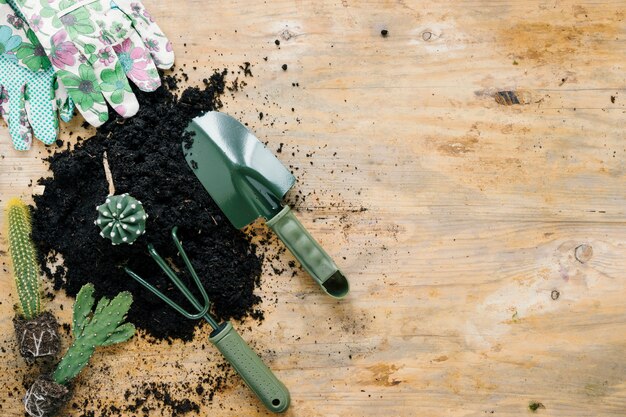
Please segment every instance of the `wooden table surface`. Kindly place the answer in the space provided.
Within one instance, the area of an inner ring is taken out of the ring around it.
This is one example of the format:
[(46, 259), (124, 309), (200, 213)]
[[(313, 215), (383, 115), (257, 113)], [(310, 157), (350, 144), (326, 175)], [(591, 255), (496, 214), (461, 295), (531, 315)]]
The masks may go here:
[[(299, 207), (301, 220), (337, 260), (351, 281), (352, 293), (340, 303), (324, 296), (301, 271), (295, 278), (266, 276), (259, 293), (265, 300), (266, 319), (259, 327), (252, 322), (238, 325), (291, 391), (292, 405), (286, 416), (521, 416), (533, 414), (528, 405), (541, 403), (537, 416), (626, 416), (626, 138), (624, 127), (626, 108), (626, 1), (497, 0), (485, 1), (346, 0), (196, 1), (146, 0), (146, 4), (175, 45), (178, 66), (187, 70), (194, 86), (214, 68), (236, 69), (246, 61), (253, 64), (245, 89), (225, 97), (225, 110), (246, 121), (273, 151), (283, 144), (280, 160), (299, 168), (297, 190), (310, 195)], [(220, 356), (206, 343), (204, 330), (190, 343), (150, 345), (140, 336), (128, 344), (99, 351), (78, 381), (73, 400), (80, 404), (86, 396), (125, 409), (124, 391), (144, 381), (182, 383), (210, 369)], [(0, 356), (4, 369), (0, 375), (1, 415), (21, 416), (22, 374), (32, 372), (16, 354), (11, 325), (14, 291), (11, 276), (4, 269), (0, 274)], [(46, 173), (43, 145), (26, 154), (11, 150), (6, 127), (0, 129), (0, 200), (17, 195), (29, 200), (31, 193), (42, 191), (30, 183)], [(268, 415), (237, 378), (201, 408), (200, 416)], [(48, 307), (68, 323), (71, 300), (59, 295)], [(171, 416), (167, 407), (151, 411), (150, 416)], [(79, 416), (86, 410), (67, 408), (61, 415)], [(80, 117), (65, 130), (79, 129)]]

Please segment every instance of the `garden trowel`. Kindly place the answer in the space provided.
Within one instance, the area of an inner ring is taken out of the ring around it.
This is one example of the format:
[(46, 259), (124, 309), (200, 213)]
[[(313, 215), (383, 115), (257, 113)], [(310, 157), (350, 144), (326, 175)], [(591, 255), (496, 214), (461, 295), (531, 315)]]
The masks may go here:
[(237, 228), (242, 228), (261, 217), (265, 218), (269, 227), (275, 232), (306, 270), (328, 295), (337, 298), (344, 298), (349, 290), (348, 281), (330, 257), (299, 221), (288, 206), (282, 206), (281, 202), (285, 194), (294, 184), (295, 178), (285, 166), (241, 123), (229, 115), (218, 112), (209, 112), (204, 115), (193, 119), (186, 129), (194, 134), (193, 139), (183, 142), (183, 150), (188, 163), (194, 173), (233, 225)]

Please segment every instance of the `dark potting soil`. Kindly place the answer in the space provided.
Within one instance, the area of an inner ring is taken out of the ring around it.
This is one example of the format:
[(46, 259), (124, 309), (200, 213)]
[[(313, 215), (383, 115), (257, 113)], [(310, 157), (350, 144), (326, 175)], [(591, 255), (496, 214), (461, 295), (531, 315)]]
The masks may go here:
[[(161, 256), (174, 262), (183, 280), (190, 285), (189, 277), (171, 239), (170, 232), (174, 226), (179, 226), (179, 237), (213, 304), (213, 312), (219, 319), (242, 318), (249, 315), (261, 321), (263, 313), (255, 306), (261, 301), (253, 292), (260, 279), (262, 258), (243, 233), (231, 225), (190, 170), (183, 156), (181, 143), (185, 137), (184, 129), (192, 118), (221, 106), (220, 97), (225, 88), (225, 71), (205, 79), (203, 88), (188, 88), (177, 95), (177, 78), (166, 76), (162, 87), (152, 93), (136, 92), (140, 105), (139, 113), (131, 119), (113, 119), (99, 128), (93, 137), (81, 142), (72, 150), (65, 150), (47, 158), (54, 176), (38, 180), (45, 188), (44, 194), (34, 197), (33, 236), (43, 271), (54, 283), (55, 289), (62, 288), (73, 297), (85, 283), (95, 284), (97, 298), (104, 296), (111, 297), (123, 290), (130, 290), (135, 298), (127, 319), (157, 339), (170, 338), (191, 339), (197, 322), (184, 318), (129, 277), (122, 268), (128, 267), (166, 293), (175, 301), (189, 309), (189, 305), (148, 255), (147, 244), (152, 243)], [(97, 218), (96, 206), (103, 203), (109, 192), (103, 162), (105, 151), (111, 172), (116, 194), (128, 193), (142, 202), (149, 216), (145, 234), (132, 245), (112, 246), (110, 241), (101, 237), (93, 221)], [(57, 260), (57, 253), (62, 257), (62, 266), (50, 267)]]
[(13, 321), (18, 347), (20, 353), (27, 363), (32, 364), (36, 358), (45, 357), (55, 357), (60, 349), (60, 340), (58, 332), (59, 325), (55, 316), (51, 313), (47, 311), (31, 320), (27, 320), (17, 314), (14, 318)]
[(66, 402), (69, 394), (68, 388), (57, 383), (47, 375), (40, 375), (29, 388), (24, 398), (24, 406), (29, 415), (36, 416), (49, 416), (54, 415), (57, 410)]

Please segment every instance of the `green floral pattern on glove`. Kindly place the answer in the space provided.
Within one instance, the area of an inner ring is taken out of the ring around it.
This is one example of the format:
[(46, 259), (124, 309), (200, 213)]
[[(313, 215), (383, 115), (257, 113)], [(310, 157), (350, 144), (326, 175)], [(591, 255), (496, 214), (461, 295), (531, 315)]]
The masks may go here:
[(99, 126), (108, 119), (107, 102), (123, 117), (130, 117), (138, 111), (139, 104), (128, 83), (130, 79), (141, 91), (153, 91), (161, 85), (157, 68), (168, 69), (173, 65), (174, 56), (170, 43), (140, 2), (121, 0), (4, 0), (15, 4), (31, 25), (34, 33), (46, 52), (61, 81), (87, 121), (94, 126)]
[(41, 46), (35, 36), (22, 19), (4, 0), (0, 0), (0, 114), (7, 122), (14, 147), (18, 150), (29, 150), (35, 137), (47, 145), (53, 143), (57, 140), (59, 126), (57, 111), (64, 121), (68, 121), (72, 118), (74, 106), (63, 86), (58, 83), (53, 69)]
[(28, 42), (23, 42), (16, 54), (17, 58), (21, 61), (23, 65), (30, 69), (31, 71), (46, 70), (51, 67), (50, 61), (47, 57), (43, 48), (39, 43), (33, 31), (29, 29), (26, 34), (27, 36)]

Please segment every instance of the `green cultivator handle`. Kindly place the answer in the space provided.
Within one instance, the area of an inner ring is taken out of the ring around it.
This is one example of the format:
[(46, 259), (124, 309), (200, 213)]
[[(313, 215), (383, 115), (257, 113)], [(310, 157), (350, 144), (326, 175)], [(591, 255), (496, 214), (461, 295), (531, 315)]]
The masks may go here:
[(202, 302), (196, 297), (171, 268), (166, 260), (162, 258), (151, 244), (148, 245), (150, 255), (175, 285), (195, 308), (196, 313), (187, 311), (154, 286), (146, 281), (129, 269), (125, 268), (126, 272), (133, 278), (158, 297), (184, 316), (190, 319), (204, 318), (214, 329), (209, 338), (210, 343), (214, 344), (240, 375), (247, 385), (257, 396), (261, 400), (268, 410), (279, 413), (285, 411), (290, 405), (290, 396), (288, 390), (276, 377), (272, 372), (250, 348), (228, 321), (219, 325), (209, 312), (211, 304), (208, 295), (184, 250), (182, 244), (177, 235), (177, 226), (172, 229), (172, 238), (188, 270), (202, 297)]
[(267, 224), (280, 238), (305, 269), (323, 289), (329, 295), (336, 298), (343, 298), (349, 293), (349, 285), (347, 280), (330, 257), (313, 237), (309, 233), (292, 212), (289, 206), (284, 206), (281, 211), (272, 218), (267, 221)]
[(232, 365), (242, 378), (246, 384), (257, 396), (269, 410), (278, 413), (285, 411), (288, 407), (290, 403), (290, 396), (286, 387), (282, 384), (254, 351), (250, 348), (233, 327), (229, 321), (221, 325), (219, 329), (214, 331), (209, 339)]

